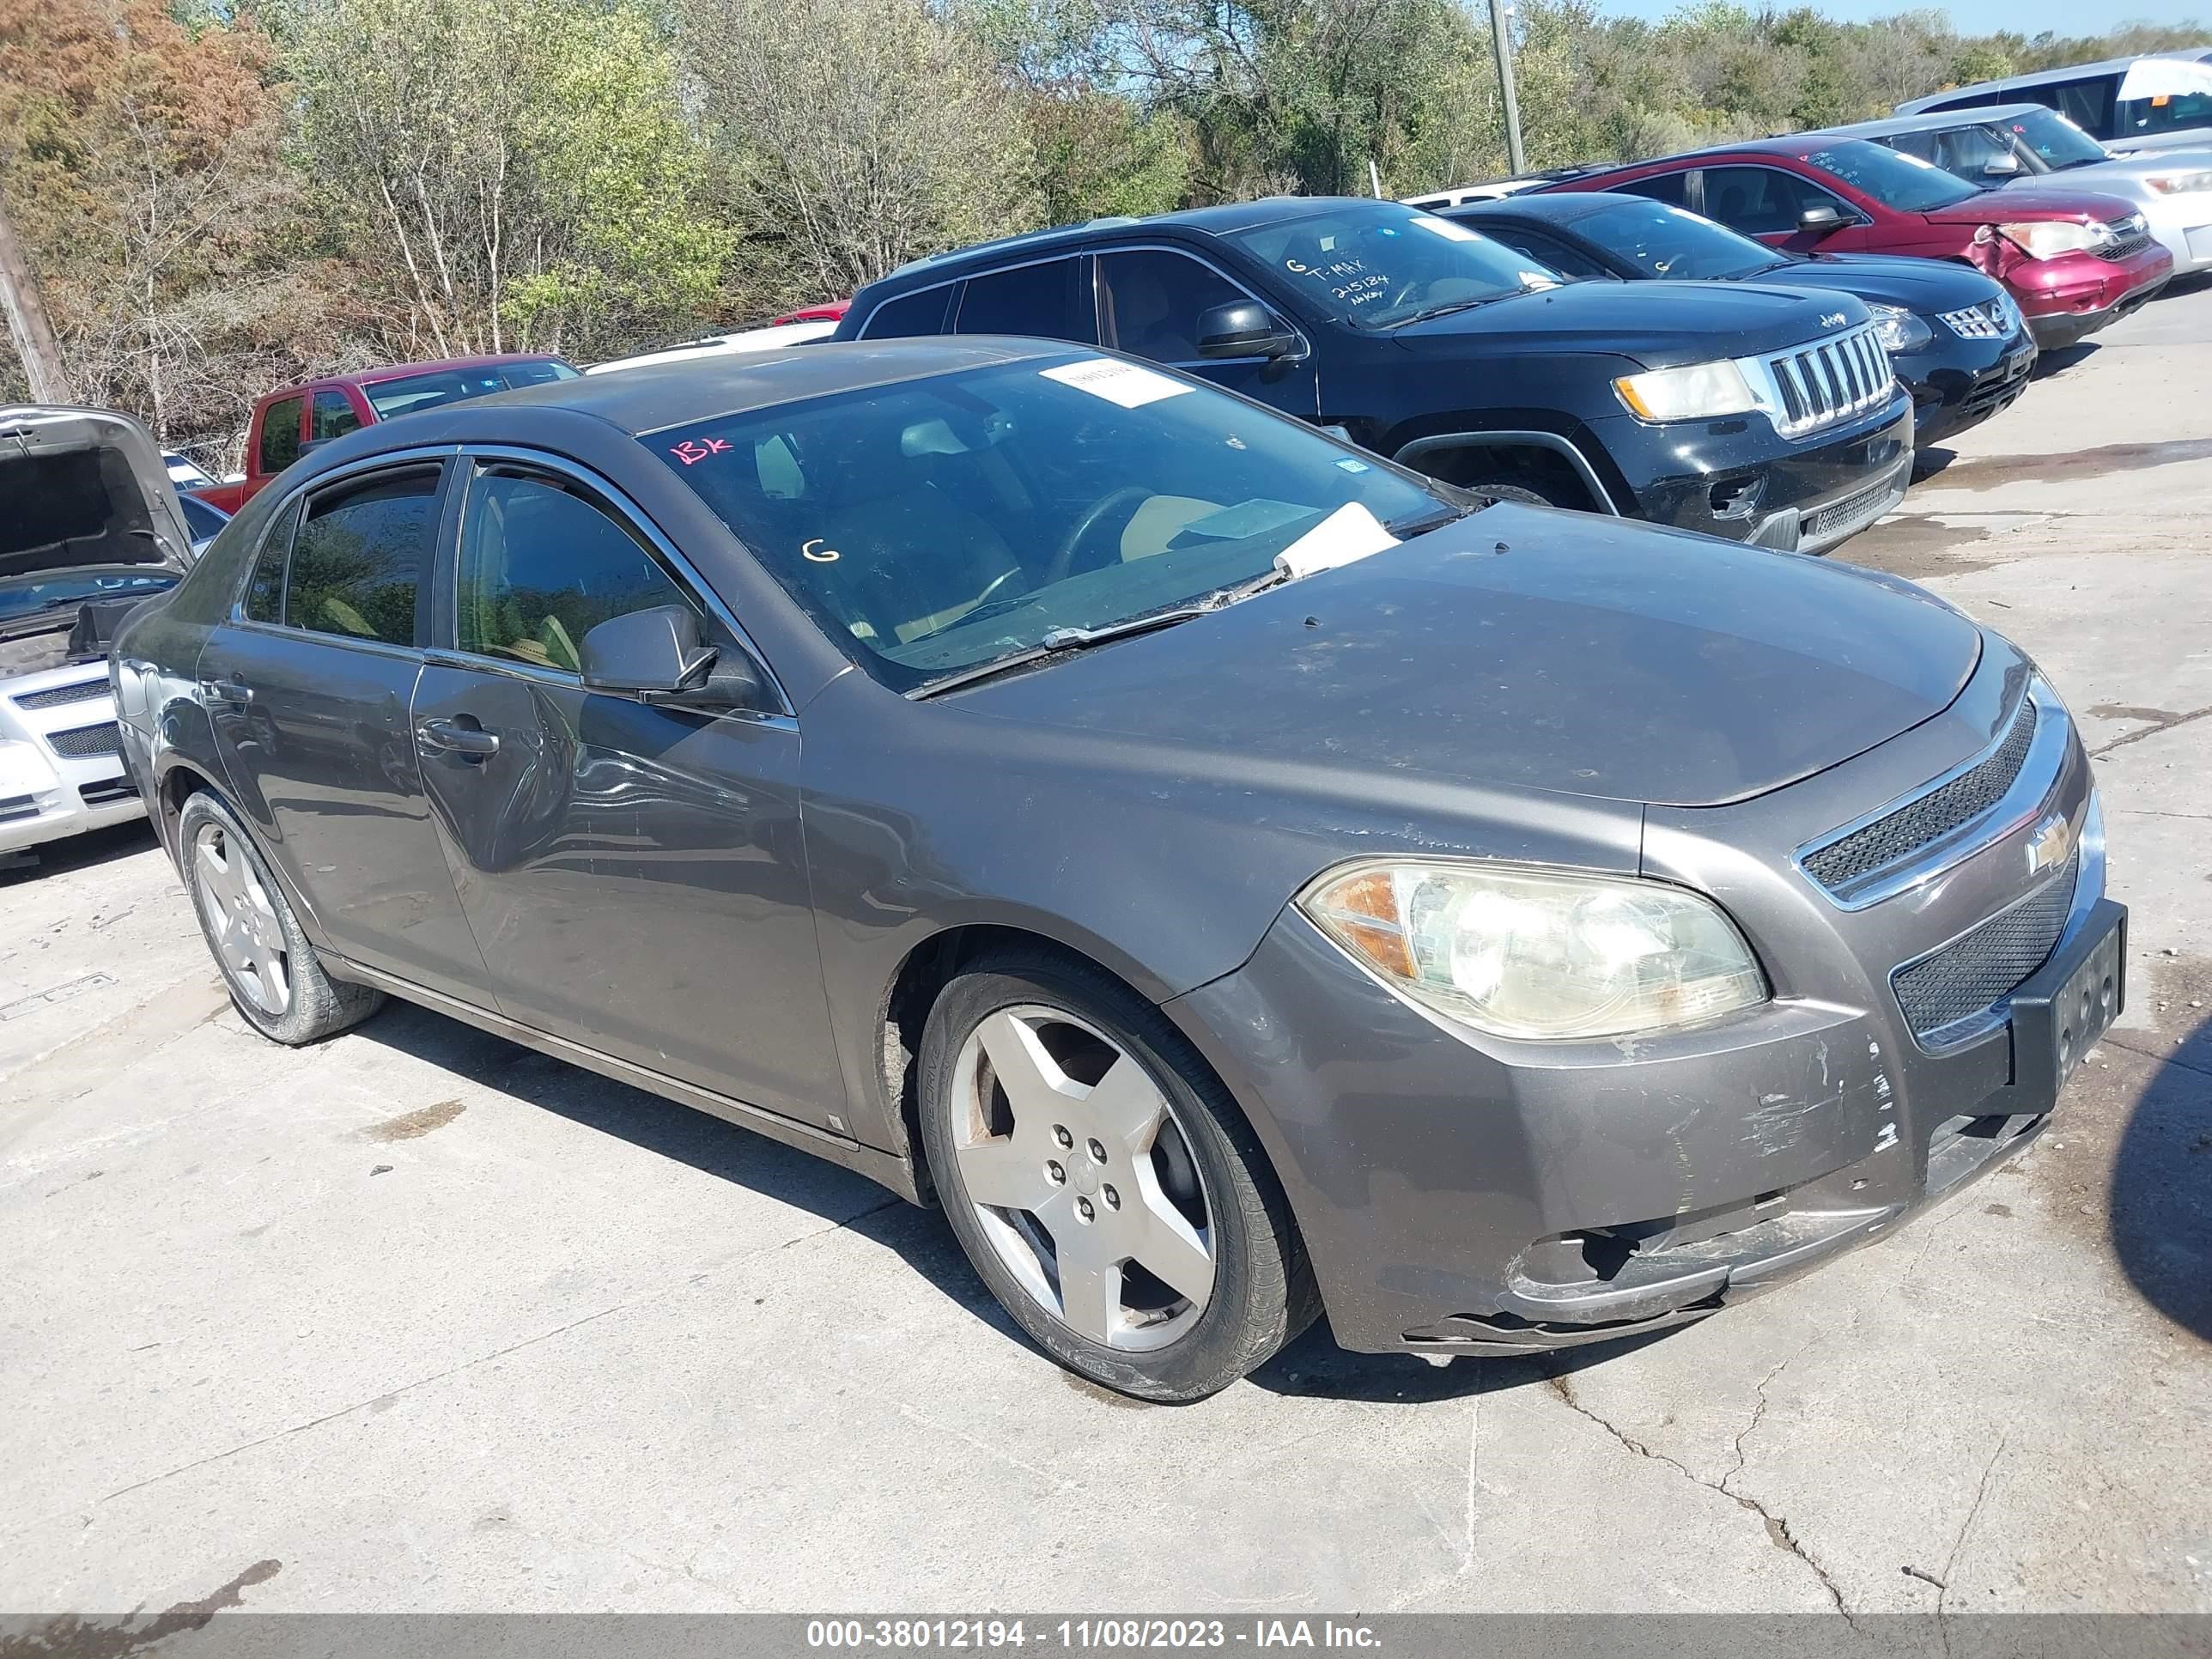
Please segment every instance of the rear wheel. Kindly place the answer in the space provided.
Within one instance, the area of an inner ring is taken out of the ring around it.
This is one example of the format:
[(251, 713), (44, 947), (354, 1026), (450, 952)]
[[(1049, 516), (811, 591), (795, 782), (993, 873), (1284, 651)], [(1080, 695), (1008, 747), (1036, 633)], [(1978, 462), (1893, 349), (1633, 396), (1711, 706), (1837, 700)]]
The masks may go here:
[(313, 1042), (359, 1023), (383, 1005), (382, 992), (334, 981), (327, 975), (251, 837), (226, 805), (204, 791), (189, 798), (180, 815), (179, 833), (185, 879), (204, 932), (234, 1002), (249, 1023), (271, 1040), (295, 1046)]
[(1116, 981), (1087, 966), (1027, 955), (988, 960), (951, 982), (933, 1007), (924, 1038), (921, 1072), (922, 1130), (927, 1157), (952, 1227), (986, 1284), (1030, 1335), (1060, 1363), (1097, 1382), (1144, 1399), (1184, 1401), (1216, 1392), (1259, 1364), (1312, 1320), (1319, 1304), (1285, 1199), (1248, 1125), (1173, 1024)]

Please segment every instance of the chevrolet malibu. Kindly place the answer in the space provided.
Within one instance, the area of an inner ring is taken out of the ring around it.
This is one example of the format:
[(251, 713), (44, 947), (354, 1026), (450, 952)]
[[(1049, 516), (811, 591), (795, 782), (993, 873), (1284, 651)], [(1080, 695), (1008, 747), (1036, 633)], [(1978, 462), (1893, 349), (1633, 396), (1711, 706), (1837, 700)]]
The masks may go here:
[(977, 337), (840, 345), (656, 367), (500, 395), (356, 432), (319, 449), (248, 504), (184, 582), (124, 625), (112, 665), (126, 752), (240, 1013), (281, 1043), (326, 1037), (397, 995), (824, 1156), (944, 1212), (984, 1282), (1054, 1359), (1111, 1388), (1162, 1401), (1203, 1396), (1255, 1367), (1323, 1310), (1346, 1346), (1443, 1356), (1545, 1350), (1691, 1322), (1882, 1233), (2036, 1135), (2082, 1052), (2121, 1004), (2124, 912), (2103, 896), (2103, 837), (2087, 763), (2063, 702), (2021, 650), (1912, 586), (1849, 566), (1455, 492), (1198, 380), (1088, 349)]

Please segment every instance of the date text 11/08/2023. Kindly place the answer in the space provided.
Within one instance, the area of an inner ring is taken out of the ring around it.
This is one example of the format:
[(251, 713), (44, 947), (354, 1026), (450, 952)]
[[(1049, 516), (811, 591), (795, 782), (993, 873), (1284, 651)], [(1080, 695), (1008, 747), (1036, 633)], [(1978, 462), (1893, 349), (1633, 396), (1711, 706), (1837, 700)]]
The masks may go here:
[(830, 1619), (808, 1620), (805, 1638), (809, 1648), (835, 1650), (996, 1650), (1031, 1648), (1080, 1651), (1194, 1649), (1376, 1649), (1382, 1644), (1373, 1627), (1356, 1621), (1297, 1619), (1250, 1620), (1131, 1618), (1035, 1620), (1004, 1616), (939, 1617), (903, 1619)]

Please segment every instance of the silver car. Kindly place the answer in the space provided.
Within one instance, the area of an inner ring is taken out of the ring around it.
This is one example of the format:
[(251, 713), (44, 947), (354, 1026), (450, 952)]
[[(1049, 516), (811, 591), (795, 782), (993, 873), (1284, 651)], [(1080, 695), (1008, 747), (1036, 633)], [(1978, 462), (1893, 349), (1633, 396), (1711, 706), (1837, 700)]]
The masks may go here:
[(1996, 189), (2063, 172), (2069, 183), (2129, 201), (2140, 210), (2152, 235), (2172, 253), (2177, 274), (2212, 268), (2212, 130), (2205, 132), (2203, 149), (2166, 149), (2118, 157), (2074, 122), (2039, 103), (2020, 102), (1953, 112), (1896, 117), (1835, 129), (1840, 134), (1869, 139), (1928, 161), (1980, 188)]
[(1894, 113), (1953, 112), (2030, 100), (2060, 112), (2120, 155), (2198, 146), (2212, 141), (2212, 46), (2200, 46), (2019, 75), (1929, 95), (1898, 106)]

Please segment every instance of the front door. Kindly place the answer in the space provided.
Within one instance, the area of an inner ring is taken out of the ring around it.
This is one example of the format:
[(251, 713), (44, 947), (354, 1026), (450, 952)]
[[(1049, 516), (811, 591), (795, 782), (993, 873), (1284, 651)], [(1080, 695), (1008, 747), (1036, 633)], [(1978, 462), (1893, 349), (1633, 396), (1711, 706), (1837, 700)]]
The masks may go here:
[(1102, 343), (1173, 366), (1309, 422), (1319, 416), (1318, 389), (1310, 352), (1288, 358), (1201, 358), (1195, 343), (1199, 320), (1206, 311), (1218, 305), (1261, 298), (1194, 255), (1164, 247), (1106, 252), (1097, 258), (1097, 294)]
[(736, 641), (665, 562), (629, 512), (609, 495), (556, 469), (479, 462), (465, 488), (449, 605), (441, 607), (440, 642), (413, 697), (414, 732), (439, 832), (503, 1013), (526, 1024), (780, 1115), (826, 1127), (844, 1109), (821, 977), (799, 820), (799, 732), (788, 718), (689, 712), (583, 690), (578, 647), (590, 628), (614, 615), (679, 602), (701, 613), (702, 637), (735, 651)]
[(437, 534), (443, 464), (433, 462), (349, 477), (279, 513), (260, 551), (248, 590), (231, 619), (211, 632), (199, 663), (201, 689), (235, 803), (260, 830), (267, 852), (331, 948), (347, 957), (482, 1007), (488, 1005), (482, 959), (459, 908), (417, 767), (409, 713), (423, 661), (416, 625)]

